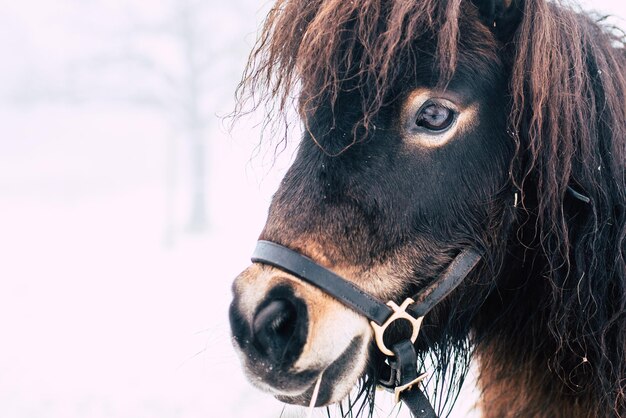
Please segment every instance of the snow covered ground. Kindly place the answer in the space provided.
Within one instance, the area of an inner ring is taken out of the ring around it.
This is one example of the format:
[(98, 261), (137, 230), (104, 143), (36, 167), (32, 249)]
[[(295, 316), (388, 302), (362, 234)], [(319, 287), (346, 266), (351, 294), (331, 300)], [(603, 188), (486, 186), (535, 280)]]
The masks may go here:
[[(58, 16), (86, 13), (95, 5), (119, 8), (123, 2), (84, 2), (65, 0), (56, 8), (36, 1), (13, 3), (0, 20), (0, 53), (9, 59), (0, 72), (0, 237), (0, 418), (269, 418), (306, 416), (302, 408), (286, 407), (250, 386), (243, 376), (230, 342), (227, 314), (232, 279), (245, 268), (264, 219), (269, 198), (285, 168), (288, 151), (271, 171), (261, 158), (250, 161), (259, 132), (243, 123), (230, 138), (216, 122), (208, 133), (211, 145), (207, 152), (210, 228), (202, 235), (186, 230), (189, 202), (186, 148), (162, 112), (131, 103), (32, 98), (42, 81), (36, 76), (23, 85), (25, 73), (45, 74), (57, 81), (65, 77), (61, 64), (72, 54), (81, 54), (90, 49), (59, 23)], [(465, 417), (474, 400), (470, 382), (454, 416)], [(396, 413), (389, 397), (379, 403), (381, 418)], [(152, 2), (136, 2), (134, 11), (153, 13)], [(10, 99), (7, 92), (15, 85), (29, 100)], [(254, 32), (255, 22), (242, 23), (244, 35)], [(218, 83), (234, 86), (238, 74), (234, 74)], [(99, 16), (92, 10), (84, 22), (96, 22)], [(225, 26), (240, 16), (231, 10)]]
[[(259, 404), (267, 417), (278, 416), (281, 406), (268, 404), (266, 397), (250, 389), (242, 377), (229, 340), (227, 309), (230, 298), (230, 282), (245, 265), (264, 215), (261, 198), (249, 195), (260, 188), (245, 178), (246, 160), (229, 154), (228, 146), (221, 148), (213, 160), (230, 162), (230, 169), (216, 166), (212, 231), (198, 236), (180, 231), (173, 244), (164, 240), (165, 194), (163, 183), (164, 140), (139, 112), (110, 111), (104, 116), (99, 110), (60, 110), (45, 106), (33, 111), (2, 109), (3, 131), (13, 133), (11, 141), (0, 141), (0, 416), (4, 418), (31, 417), (216, 417), (259, 416)], [(121, 124), (129, 129), (111, 131), (108, 127)]]

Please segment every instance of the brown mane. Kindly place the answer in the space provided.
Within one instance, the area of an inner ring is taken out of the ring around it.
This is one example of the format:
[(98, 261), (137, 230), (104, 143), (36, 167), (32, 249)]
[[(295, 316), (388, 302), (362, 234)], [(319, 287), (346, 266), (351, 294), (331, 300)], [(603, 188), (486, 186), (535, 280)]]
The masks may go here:
[[(512, 98), (511, 125), (518, 151), (512, 171), (512, 180), (522, 192), (523, 199), (530, 200), (536, 238), (547, 265), (545, 274), (552, 290), (552, 302), (548, 309), (548, 327), (559, 344), (549, 366), (574, 393), (586, 393), (598, 405), (595, 416), (623, 416), (626, 412), (626, 362), (624, 356), (626, 337), (626, 207), (626, 113), (624, 103), (626, 96), (626, 52), (623, 32), (611, 26), (602, 26), (588, 16), (557, 4), (534, 0), (526, 2), (525, 12), (534, 19), (523, 19), (515, 39), (515, 54), (510, 84)], [(573, 221), (564, 203), (568, 187), (576, 188), (591, 199), (592, 213)], [(583, 381), (582, 375), (566, 371), (573, 356), (591, 363), (593, 380)]]
[[(459, 55), (465, 51), (464, 44), (473, 44), (474, 54), (479, 50), (489, 59), (497, 61), (493, 44), (481, 45), (489, 31), (482, 25), (466, 27), (464, 37), (460, 38), (461, 25), (468, 22), (458, 19), (461, 14), (476, 14), (474, 9), (461, 0), (412, 2), (406, 1), (382, 2), (378, 0), (352, 1), (300, 1), (278, 0), (268, 16), (260, 37), (251, 55), (242, 81), (237, 92), (238, 108), (235, 113), (240, 113), (252, 101), (252, 109), (266, 105), (268, 124), (283, 122), (295, 97), (299, 95), (298, 112), (303, 121), (308, 113), (325, 101), (334, 102), (346, 84), (362, 94), (362, 118), (353, 131), (362, 126), (368, 131), (373, 117), (383, 105), (389, 91), (403, 70), (412, 65), (414, 43), (419, 39), (428, 44), (437, 45), (432, 52), (438, 67), (440, 84), (445, 84), (454, 73)], [(466, 56), (467, 60), (480, 61), (474, 57)]]

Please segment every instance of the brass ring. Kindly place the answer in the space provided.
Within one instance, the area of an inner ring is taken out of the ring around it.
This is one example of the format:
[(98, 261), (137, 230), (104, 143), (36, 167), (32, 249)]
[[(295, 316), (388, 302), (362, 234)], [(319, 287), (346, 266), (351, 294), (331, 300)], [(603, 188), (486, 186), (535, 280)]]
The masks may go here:
[(422, 323), (423, 317), (415, 318), (410, 315), (406, 312), (406, 308), (411, 304), (415, 302), (412, 298), (407, 298), (399, 307), (395, 302), (391, 301), (387, 302), (387, 305), (391, 307), (394, 312), (382, 325), (378, 325), (373, 321), (369, 321), (373, 329), (376, 343), (381, 352), (391, 357), (395, 355), (385, 344), (383, 338), (385, 331), (390, 324), (399, 319), (403, 319), (409, 321), (413, 327), (410, 339), (412, 343), (415, 343)]

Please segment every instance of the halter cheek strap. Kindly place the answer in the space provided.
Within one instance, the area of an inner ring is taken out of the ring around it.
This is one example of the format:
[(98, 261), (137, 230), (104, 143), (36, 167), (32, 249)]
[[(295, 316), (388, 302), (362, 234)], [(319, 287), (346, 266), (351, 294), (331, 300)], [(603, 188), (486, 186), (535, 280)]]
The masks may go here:
[[(407, 298), (400, 306), (392, 301), (385, 303), (379, 299), (365, 292), (355, 285), (303, 255), (286, 247), (267, 241), (259, 241), (252, 257), (253, 262), (266, 264), (275, 267), (293, 275), (319, 288), (352, 309), (369, 319), (374, 332), (374, 337), (379, 349), (388, 357), (391, 370), (390, 379), (378, 383), (395, 392), (396, 401), (405, 401), (415, 418), (435, 418), (436, 414), (425, 395), (419, 389), (417, 384), (427, 377), (427, 373), (417, 374), (417, 358), (414, 346), (424, 316), (460, 284), (482, 258), (479, 253), (472, 249), (465, 249), (458, 254), (439, 279), (418, 294), (415, 299)], [(394, 344), (390, 349), (386, 346), (383, 338), (385, 330), (398, 319), (408, 320), (412, 325), (413, 329), (410, 337)]]

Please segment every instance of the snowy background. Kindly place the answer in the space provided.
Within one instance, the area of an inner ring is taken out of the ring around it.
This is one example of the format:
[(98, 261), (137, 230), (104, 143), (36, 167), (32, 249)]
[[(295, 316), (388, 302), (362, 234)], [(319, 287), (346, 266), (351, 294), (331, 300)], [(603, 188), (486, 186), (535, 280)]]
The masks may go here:
[[(232, 279), (245, 268), (265, 218), (269, 198), (288, 163), (290, 152), (285, 152), (275, 165), (256, 149), (259, 134), (254, 117), (239, 124), (229, 135), (219, 119), (233, 108), (233, 93), (247, 55), (269, 3), (249, 0), (92, 0), (18, 1), (0, 0), (0, 307), (0, 418), (187, 418), (242, 417), (269, 418), (305, 416), (303, 408), (285, 407), (247, 384), (230, 344), (227, 314)], [(595, 8), (626, 17), (626, 7), (610, 0), (592, 2)], [(465, 416), (474, 399), (469, 384), (455, 416)], [(395, 413), (389, 399), (382, 399), (379, 417)]]

